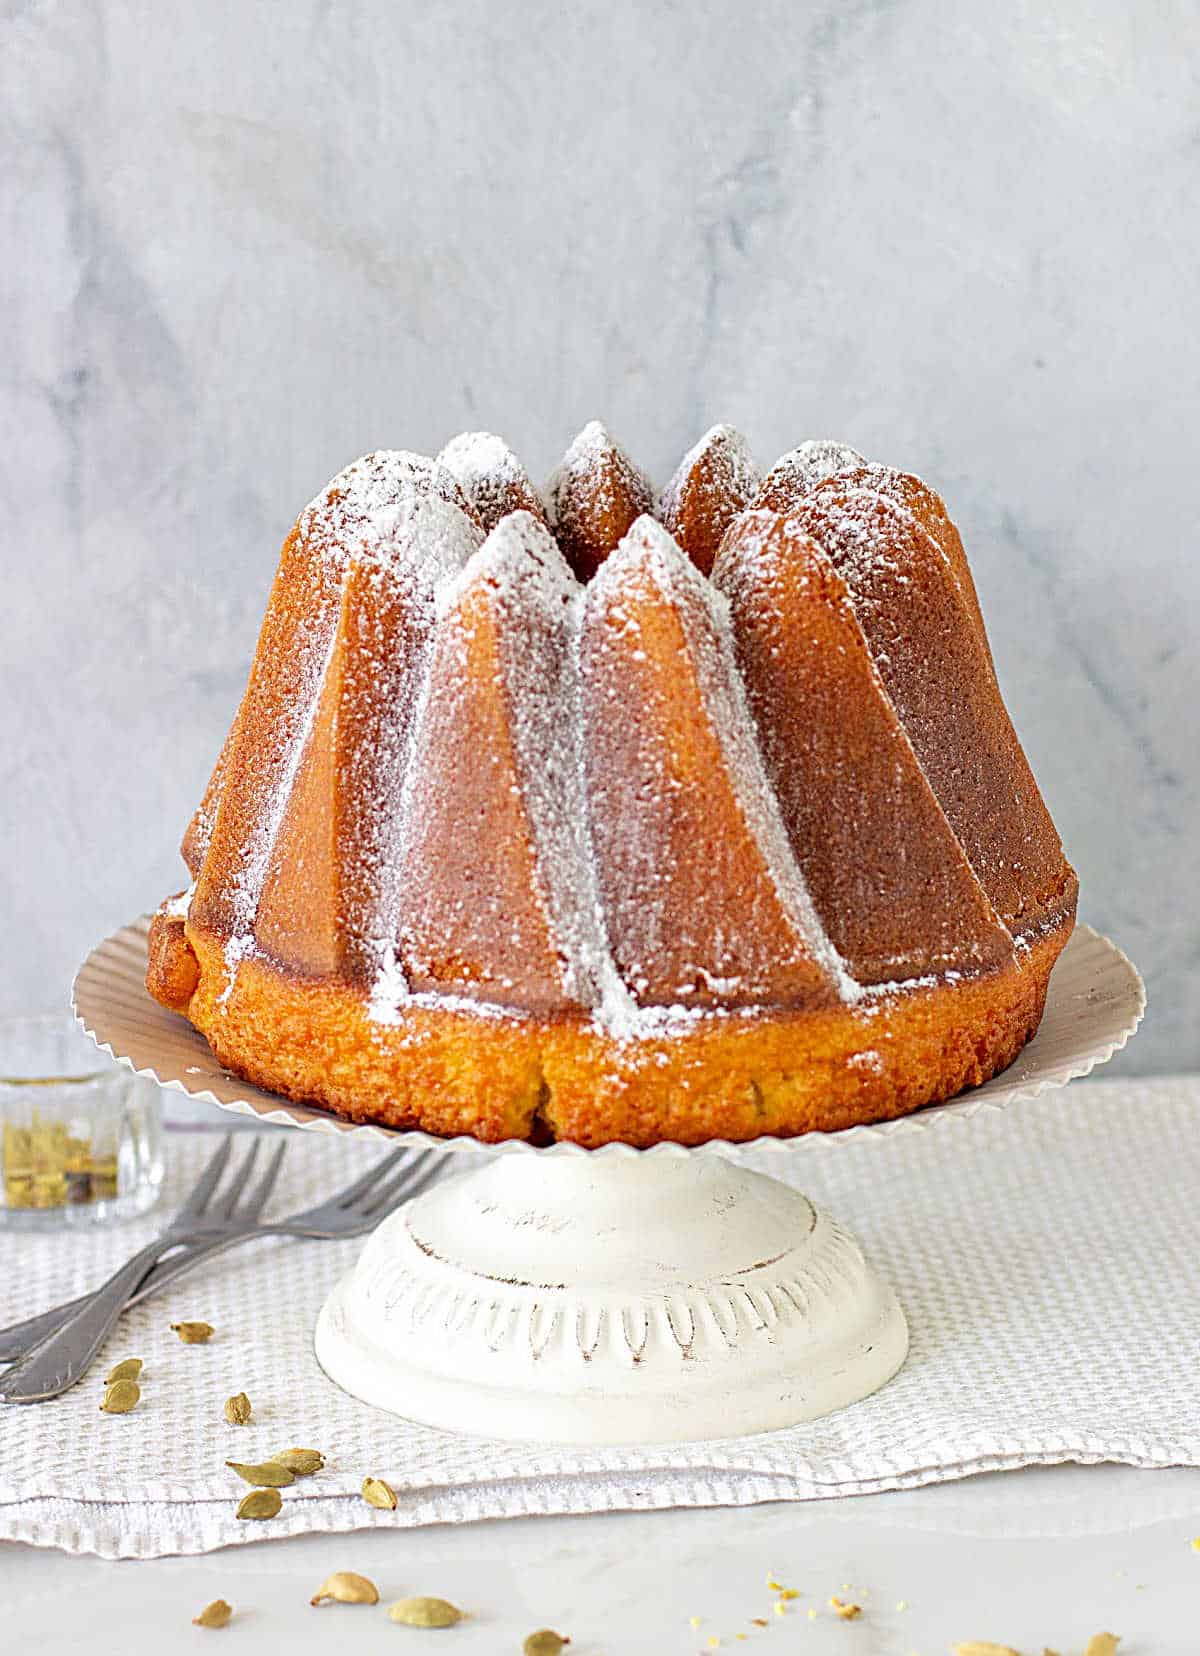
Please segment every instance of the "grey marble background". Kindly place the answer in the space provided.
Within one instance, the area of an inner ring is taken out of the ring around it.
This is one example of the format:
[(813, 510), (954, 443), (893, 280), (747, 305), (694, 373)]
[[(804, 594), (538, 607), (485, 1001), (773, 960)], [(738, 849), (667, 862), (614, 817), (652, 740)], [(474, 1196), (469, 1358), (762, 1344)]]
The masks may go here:
[(500, 429), (543, 476), (578, 425), (599, 414), (659, 480), (713, 419), (741, 425), (764, 460), (806, 435), (832, 435), (930, 478), (963, 528), (1014, 718), (1083, 882), (1083, 914), (1123, 943), (1150, 980), (1151, 1016), (1121, 1065), (1146, 1072), (1197, 1065), (1197, 1029), (1197, 399), (1200, 388), (1200, 18), (1195, 5), (868, 3), (499, 5), (391, 0), (1, 2), (0, 37), (0, 1012), (60, 1005), (85, 948), (183, 882), (174, 849), (239, 697), (279, 543), (300, 506), (349, 458), (373, 446), (435, 447), (463, 426)]

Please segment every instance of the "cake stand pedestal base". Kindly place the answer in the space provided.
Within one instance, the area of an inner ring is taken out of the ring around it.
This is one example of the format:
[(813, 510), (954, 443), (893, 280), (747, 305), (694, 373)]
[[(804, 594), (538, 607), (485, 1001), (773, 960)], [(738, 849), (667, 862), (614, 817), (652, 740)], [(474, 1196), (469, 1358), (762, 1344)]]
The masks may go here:
[(499, 1157), (477, 1170), (437, 1185), (383, 1222), (322, 1310), (315, 1335), (317, 1360), (338, 1386), (375, 1405), (432, 1425), (494, 1437), (580, 1444), (663, 1442), (724, 1437), (775, 1429), (831, 1412), (872, 1393), (896, 1373), (907, 1352), (907, 1325), (895, 1295), (871, 1270), (852, 1237), (792, 1188), (712, 1154), (676, 1158), (649, 1156)]

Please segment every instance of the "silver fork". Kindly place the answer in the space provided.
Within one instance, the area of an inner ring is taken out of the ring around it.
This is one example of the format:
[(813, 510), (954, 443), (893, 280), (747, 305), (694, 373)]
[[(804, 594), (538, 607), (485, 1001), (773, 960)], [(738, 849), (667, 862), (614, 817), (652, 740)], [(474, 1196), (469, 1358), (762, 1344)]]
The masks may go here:
[[(121, 1308), (156, 1293), (205, 1259), (245, 1241), (267, 1236), (288, 1236), (324, 1239), (358, 1236), (374, 1228), (389, 1211), (423, 1191), (441, 1173), (445, 1159), (433, 1150), (414, 1155), (400, 1148), (332, 1198), (284, 1219), (266, 1223), (240, 1223), (197, 1241), (176, 1255), (154, 1266), (123, 1301)], [(45, 1320), (59, 1318), (61, 1339), (44, 1340), (0, 1379), (0, 1394), (9, 1402), (36, 1402), (58, 1395), (81, 1377), (83, 1370), (76, 1361), (66, 1365), (71, 1373), (64, 1373), (63, 1353), (69, 1357), (79, 1300), (3, 1332), (8, 1337)], [(55, 1362), (42, 1361), (53, 1347)], [(398, 1166), (399, 1170), (390, 1180), (384, 1177)], [(87, 1307), (92, 1296), (85, 1296), (82, 1303)]]
[[(101, 1287), (86, 1297), (82, 1306), (7, 1371), (0, 1383), (0, 1392), (7, 1397), (33, 1387), (29, 1400), (57, 1394), (81, 1378), (148, 1270), (161, 1258), (200, 1233), (226, 1232), (231, 1226), (251, 1224), (268, 1199), (279, 1173), (286, 1145), (280, 1144), (266, 1171), (249, 1196), (245, 1195), (262, 1143), (256, 1138), (226, 1188), (217, 1197), (213, 1195), (231, 1157), (232, 1135), (227, 1136), (212, 1157), (178, 1213), (160, 1235), (125, 1262)], [(53, 1389), (42, 1389), (49, 1380)]]
[[(363, 1234), (378, 1223), (386, 1211), (373, 1187), (409, 1154), (399, 1148), (335, 1196), (279, 1222), (293, 1228), (287, 1234), (330, 1238)], [(245, 1217), (245, 1225), (226, 1236), (197, 1238), (181, 1245), (179, 1251), (153, 1265), (126, 1301), (126, 1309), (158, 1292), (208, 1258), (241, 1241), (269, 1233), (251, 1218), (264, 1205), (247, 1202), (235, 1217), (240, 1221)], [(0, 1329), (0, 1364), (19, 1360), (85, 1307), (96, 1290)], [(439, 1163), (431, 1162), (432, 1152), (425, 1152), (411, 1160), (407, 1174), (390, 1184), (383, 1196), (395, 1205), (421, 1192), (441, 1168)], [(5, 1379), (0, 1376), (0, 1395)]]
[[(225, 1135), (184, 1202), (163, 1231), (137, 1257), (152, 1255), (160, 1262), (151, 1264), (124, 1303), (133, 1304), (145, 1293), (147, 1283), (161, 1271), (178, 1270), (188, 1259), (190, 1249), (204, 1244), (192, 1240), (206, 1215), (223, 1217), (225, 1223), (251, 1225), (262, 1210), (273, 1188), (287, 1144), (280, 1144), (261, 1183), (244, 1201), (237, 1201), (259, 1150), (259, 1140), (253, 1144), (245, 1162), (217, 1206), (212, 1196), (228, 1164), (236, 1134)], [(95, 1289), (46, 1311), (0, 1329), (0, 1363), (16, 1362), (86, 1307), (101, 1290)]]

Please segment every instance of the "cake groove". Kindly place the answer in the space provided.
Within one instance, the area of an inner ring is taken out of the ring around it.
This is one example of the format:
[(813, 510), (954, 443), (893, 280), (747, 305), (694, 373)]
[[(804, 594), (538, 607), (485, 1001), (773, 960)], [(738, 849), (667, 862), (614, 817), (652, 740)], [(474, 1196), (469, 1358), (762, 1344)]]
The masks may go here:
[(758, 510), (744, 515), (726, 541), (712, 579), (731, 603), (738, 656), (775, 793), (780, 801), (791, 842), (823, 921), (857, 982), (870, 985), (956, 969), (969, 971), (1011, 962), (1013, 945), (953, 834), (889, 698), (854, 613), (848, 589), (828, 558), (794, 519)]
[(959, 581), (943, 549), (906, 510), (875, 491), (847, 485), (839, 477), (822, 483), (796, 510), (794, 517), (824, 548), (847, 587), (879, 672), (940, 804), (993, 906), (1014, 938), (1074, 905), (1074, 885), (1057, 835), (1009, 719)]

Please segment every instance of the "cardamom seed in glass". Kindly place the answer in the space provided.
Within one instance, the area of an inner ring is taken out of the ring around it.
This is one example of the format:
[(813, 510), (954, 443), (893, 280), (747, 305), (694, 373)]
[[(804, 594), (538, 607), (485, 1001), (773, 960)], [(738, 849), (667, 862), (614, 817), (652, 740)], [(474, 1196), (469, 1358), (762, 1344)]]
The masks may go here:
[(184, 1321), (170, 1324), (172, 1331), (176, 1332), (183, 1343), (188, 1344), (202, 1344), (207, 1342), (214, 1332), (214, 1328), (205, 1321)]
[(227, 1625), (233, 1614), (232, 1606), (222, 1599), (216, 1599), (205, 1607), (193, 1620), (194, 1625), (207, 1628), (220, 1628)]
[(374, 1583), (364, 1576), (356, 1573), (343, 1571), (334, 1573), (320, 1587), (309, 1603), (315, 1606), (327, 1601), (342, 1603), (360, 1603), (373, 1605), (379, 1603), (379, 1593)]
[(278, 1488), (256, 1488), (245, 1495), (237, 1507), (236, 1514), (237, 1518), (247, 1520), (262, 1520), (276, 1517), (281, 1510), (282, 1500)]
[(137, 1404), (141, 1395), (140, 1389), (135, 1380), (123, 1378), (107, 1385), (102, 1403), (100, 1407), (103, 1412), (121, 1414), (131, 1411)]
[(564, 1647), (571, 1642), (569, 1636), (563, 1636), (550, 1629), (540, 1629), (528, 1635), (523, 1644), (523, 1656), (559, 1656)]
[(239, 1425), (247, 1424), (251, 1420), (252, 1406), (246, 1393), (242, 1392), (227, 1399), (224, 1405), (224, 1416), (229, 1423)]
[(320, 1451), (302, 1448), (290, 1448), (269, 1456), (270, 1460), (285, 1467), (298, 1477), (307, 1476), (323, 1469), (325, 1462), (324, 1456)]
[(367, 1476), (363, 1482), (361, 1492), (365, 1501), (375, 1509), (394, 1510), (397, 1506), (397, 1498), (393, 1490), (383, 1479)]
[(138, 1380), (143, 1366), (143, 1360), (138, 1358), (129, 1358), (117, 1364), (108, 1374), (106, 1383), (110, 1384), (123, 1379)]
[(388, 1608), (388, 1615), (391, 1620), (402, 1625), (419, 1628), (444, 1628), (452, 1626), (464, 1619), (464, 1613), (448, 1601), (436, 1597), (418, 1596), (404, 1599), (393, 1604)]
[(275, 1461), (270, 1461), (259, 1464), (249, 1464), (227, 1461), (225, 1464), (247, 1483), (256, 1487), (281, 1488), (290, 1486), (294, 1481), (294, 1474), (286, 1467)]

